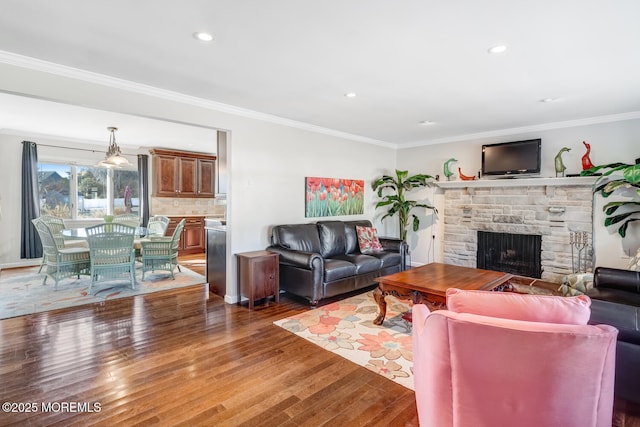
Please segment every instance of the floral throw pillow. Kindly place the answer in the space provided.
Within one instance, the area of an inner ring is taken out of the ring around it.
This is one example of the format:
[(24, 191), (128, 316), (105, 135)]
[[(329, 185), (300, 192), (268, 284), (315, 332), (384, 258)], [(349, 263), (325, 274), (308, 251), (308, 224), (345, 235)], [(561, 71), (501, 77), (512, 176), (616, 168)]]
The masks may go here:
[(356, 226), (356, 228), (360, 252), (364, 254), (383, 251), (383, 249), (378, 237), (376, 228), (372, 227)]

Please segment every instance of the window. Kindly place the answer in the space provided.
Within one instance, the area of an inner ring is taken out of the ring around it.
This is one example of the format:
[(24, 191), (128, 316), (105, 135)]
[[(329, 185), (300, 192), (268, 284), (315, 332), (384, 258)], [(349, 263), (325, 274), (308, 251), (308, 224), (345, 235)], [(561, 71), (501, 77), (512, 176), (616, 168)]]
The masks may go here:
[(139, 175), (137, 171), (118, 169), (116, 170), (112, 170), (113, 174), (114, 193), (115, 197), (113, 207), (113, 211), (115, 215), (126, 213), (132, 213), (139, 214)]
[(76, 166), (77, 186), (76, 218), (99, 218), (109, 214), (108, 210), (109, 202), (107, 192), (107, 169), (94, 167)]
[(64, 218), (71, 218), (71, 203), (70, 196), (71, 192), (70, 187), (71, 167), (63, 165), (48, 165), (38, 164), (38, 177), (40, 204), (40, 208), (41, 214), (45, 214), (52, 215)]
[(137, 170), (113, 169), (101, 168), (93, 166), (65, 165), (46, 163), (38, 163), (38, 177), (41, 214), (49, 214), (69, 219), (100, 218), (110, 214), (139, 213), (139, 175)]

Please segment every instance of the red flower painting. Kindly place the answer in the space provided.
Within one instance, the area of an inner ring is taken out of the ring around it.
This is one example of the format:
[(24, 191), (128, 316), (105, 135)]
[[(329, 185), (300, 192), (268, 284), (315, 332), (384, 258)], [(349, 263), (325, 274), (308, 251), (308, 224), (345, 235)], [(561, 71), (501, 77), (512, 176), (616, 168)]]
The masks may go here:
[(306, 192), (305, 217), (318, 217), (348, 215), (356, 215), (364, 213), (364, 180), (342, 179), (336, 178), (306, 177)]

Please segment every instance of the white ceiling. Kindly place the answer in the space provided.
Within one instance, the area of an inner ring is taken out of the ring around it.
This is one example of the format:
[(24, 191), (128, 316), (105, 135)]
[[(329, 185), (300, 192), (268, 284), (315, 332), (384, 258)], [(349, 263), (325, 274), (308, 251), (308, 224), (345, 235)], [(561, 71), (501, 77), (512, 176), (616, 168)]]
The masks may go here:
[[(125, 0), (97, 1), (3, 0), (0, 16), (0, 50), (80, 69), (353, 135), (363, 140), (410, 146), (482, 136), (497, 136), (509, 131), (561, 126), (563, 122), (584, 122), (623, 117), (640, 117), (640, 0), (402, 0), (314, 0)], [(87, 113), (85, 126), (99, 130), (107, 140), (106, 125), (120, 126), (119, 142), (126, 140), (122, 116), (113, 122), (93, 121)], [(191, 36), (194, 31), (209, 31), (216, 39), (211, 43), (198, 42)], [(509, 49), (503, 54), (488, 54), (488, 47), (504, 43)], [(0, 126), (12, 128), (2, 111)], [(424, 120), (435, 122), (430, 127), (418, 124)], [(343, 96), (346, 92), (356, 92), (354, 99)], [(540, 102), (546, 98), (557, 98), (556, 102)], [(21, 121), (18, 111), (11, 120)]]
[(113, 126), (118, 128), (115, 141), (123, 148), (155, 147), (178, 148), (189, 150), (215, 153), (217, 136), (215, 129), (193, 126), (111, 112), (27, 97), (0, 93), (0, 129), (6, 133), (18, 133), (23, 136), (47, 137), (85, 144), (101, 144), (106, 147), (110, 137), (107, 127)]

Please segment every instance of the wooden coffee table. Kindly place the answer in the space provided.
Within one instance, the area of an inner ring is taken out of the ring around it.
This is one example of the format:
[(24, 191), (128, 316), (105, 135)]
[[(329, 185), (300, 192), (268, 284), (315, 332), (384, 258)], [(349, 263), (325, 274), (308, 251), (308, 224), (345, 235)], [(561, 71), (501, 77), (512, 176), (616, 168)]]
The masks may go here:
[(386, 305), (385, 296), (390, 295), (398, 297), (411, 297), (413, 303), (424, 303), (438, 307), (444, 307), (446, 300), (446, 289), (455, 288), (467, 290), (492, 290), (510, 288), (508, 282), (513, 276), (512, 274), (480, 269), (437, 263), (429, 264), (375, 279), (379, 286), (374, 292), (374, 298), (379, 308), (379, 313), (373, 324), (381, 325), (386, 315)]

